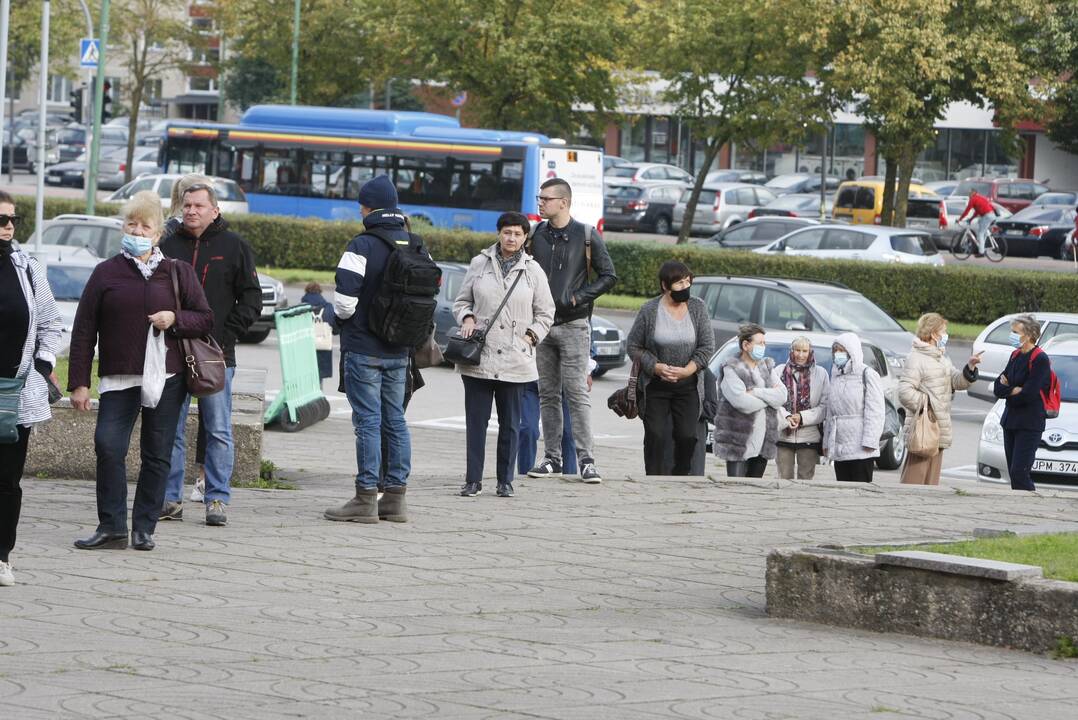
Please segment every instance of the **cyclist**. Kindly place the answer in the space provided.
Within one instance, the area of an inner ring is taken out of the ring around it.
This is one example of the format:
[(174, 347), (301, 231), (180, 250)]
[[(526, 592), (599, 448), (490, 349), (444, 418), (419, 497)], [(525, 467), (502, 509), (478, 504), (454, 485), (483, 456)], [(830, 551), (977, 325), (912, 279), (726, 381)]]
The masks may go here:
[(984, 255), (986, 240), (991, 227), (997, 216), (993, 204), (987, 197), (983, 196), (973, 189), (969, 197), (968, 203), (958, 220), (960, 224), (969, 213), (971, 223), (974, 218), (979, 218), (976, 232), (977, 248), (976, 256), (980, 257)]

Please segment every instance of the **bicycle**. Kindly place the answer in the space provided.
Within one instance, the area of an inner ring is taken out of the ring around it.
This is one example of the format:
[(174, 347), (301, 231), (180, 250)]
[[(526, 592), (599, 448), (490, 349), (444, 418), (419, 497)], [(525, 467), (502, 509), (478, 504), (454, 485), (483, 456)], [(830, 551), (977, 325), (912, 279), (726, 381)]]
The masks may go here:
[[(977, 250), (978, 246), (975, 232), (970, 223), (965, 223), (963, 232), (956, 236), (952, 244), (951, 253), (957, 260), (966, 260)], [(1006, 239), (1002, 236), (991, 232), (986, 236), (984, 256), (994, 263), (1001, 262), (1008, 254)]]

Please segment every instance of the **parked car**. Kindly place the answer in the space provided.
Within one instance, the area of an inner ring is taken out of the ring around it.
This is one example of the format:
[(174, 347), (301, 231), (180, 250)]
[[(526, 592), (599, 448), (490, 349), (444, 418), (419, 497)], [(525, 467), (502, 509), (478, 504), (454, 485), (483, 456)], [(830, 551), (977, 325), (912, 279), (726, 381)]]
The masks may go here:
[[(138, 192), (146, 190), (156, 191), (161, 199), (163, 207), (167, 212), (171, 204), (171, 191), (173, 183), (180, 178), (182, 174), (156, 174), (139, 177), (118, 189), (107, 198), (107, 202), (123, 202)], [(232, 180), (218, 177), (213, 179), (221, 211), (224, 215), (235, 214), (245, 214), (249, 211), (247, 199), (242, 189)]]
[(239, 342), (255, 344), (260, 343), (267, 338), (271, 330), (275, 328), (275, 312), (287, 308), (288, 302), (283, 283), (269, 276), (258, 272), (258, 279), (262, 293), (262, 308), (260, 316), (249, 328), (246, 334), (239, 338)]
[[(111, 257), (120, 251), (123, 233), (123, 222), (118, 218), (113, 218), (80, 214), (64, 214), (44, 222), (44, 229), (41, 240), (43, 245), (71, 248), (85, 248), (97, 258), (104, 259)], [(26, 243), (27, 247), (33, 248), (37, 235), (36, 230)]]
[(731, 226), (706, 239), (695, 239), (691, 241), (701, 247), (724, 249), (752, 249), (760, 247), (797, 229), (811, 225), (815, 225), (817, 221), (805, 218), (779, 217), (769, 216), (753, 218)]
[[(729, 226), (747, 220), (751, 211), (774, 200), (775, 195), (765, 187), (739, 183), (720, 183), (712, 185), (706, 185), (701, 189), (694, 215), (691, 222), (691, 232), (713, 234)], [(678, 231), (684, 222), (685, 211), (692, 189), (685, 189), (674, 208), (673, 225)]]
[(629, 164), (629, 161), (621, 157), (614, 155), (604, 155), (603, 160), (603, 167), (604, 173), (611, 168)]
[[(749, 217), (774, 216), (798, 217), (818, 219), (820, 215), (820, 194), (794, 193), (780, 196), (766, 205), (756, 208), (749, 213)], [(833, 206), (833, 200), (832, 196), (826, 196), (824, 202), (825, 217), (830, 218)]]
[(1075, 229), (1075, 211), (1073, 206), (1057, 206), (1044, 207), (1028, 207), (1005, 219), (998, 220), (993, 226), (993, 232), (1002, 236), (1006, 239), (1009, 255), (1035, 257), (1045, 256), (1070, 260), (1074, 257), (1068, 240), (1070, 235)]
[(908, 264), (922, 264), (943, 266), (944, 262), (931, 236), (922, 231), (884, 226), (852, 226), (840, 224), (826, 224), (798, 230), (754, 251), (758, 253), (795, 255), (827, 259), (859, 260)]
[(88, 161), (85, 151), (75, 159), (56, 163), (46, 168), (44, 180), (47, 185), (58, 186), (83, 187), (85, 173)]
[[(794, 173), (777, 176), (768, 181), (764, 185), (776, 195), (785, 195), (797, 193), (812, 193), (819, 194), (821, 183), (820, 173)], [(832, 192), (839, 187), (841, 180), (838, 176), (827, 175), (825, 181), (825, 192)]]
[(674, 207), (683, 192), (684, 185), (680, 183), (674, 184), (667, 183), (647, 186), (641, 185), (618, 186), (611, 188), (605, 198), (604, 213), (604, 229), (609, 230), (623, 230), (646, 231), (664, 235), (670, 233)]
[(663, 182), (676, 181), (687, 185), (693, 183), (693, 178), (690, 174), (678, 167), (673, 165), (653, 163), (628, 163), (621, 165), (617, 165), (605, 171), (604, 181), (609, 184), (619, 185), (646, 182)]
[(695, 277), (691, 290), (692, 294), (703, 299), (710, 315), (717, 347), (736, 335), (738, 326), (746, 322), (755, 322), (767, 329), (820, 332), (835, 335), (842, 332), (853, 332), (881, 349), (891, 367), (901, 367), (912, 346), (914, 336), (868, 298), (838, 283), (831, 283), (751, 277), (721, 276)]
[[(897, 397), (898, 377), (890, 369), (881, 348), (866, 340), (862, 343), (865, 364), (880, 374), (885, 404), (885, 420), (880, 447), (880, 457), (875, 461), (878, 467), (885, 470), (893, 470), (900, 467), (906, 456), (907, 449), (902, 428), (905, 417), (905, 411)], [(817, 364), (830, 373), (832, 365), (831, 348), (834, 336), (822, 333), (807, 333), (799, 331), (769, 330), (765, 336), (766, 342), (765, 353), (778, 365), (788, 361), (791, 341), (800, 336), (807, 336), (811, 342)], [(716, 376), (726, 360), (738, 352), (737, 338), (732, 338), (720, 347), (709, 362), (709, 367)], [(709, 442), (711, 437), (711, 426), (709, 422)]]
[(705, 185), (711, 184), (728, 182), (733, 183), (740, 183), (762, 185), (767, 182), (767, 177), (763, 172), (745, 169), (727, 169), (709, 172), (705, 178)]
[(620, 328), (607, 319), (594, 314), (591, 319), (591, 340), (592, 350), (597, 366), (592, 373), (592, 377), (600, 377), (610, 370), (624, 366), (627, 361), (627, 338)]
[(1050, 191), (1040, 195), (1031, 203), (1030, 207), (1067, 206), (1073, 208), (1078, 206), (1078, 192), (1074, 191)]
[[(124, 186), (127, 160), (127, 147), (123, 146), (110, 151), (99, 160), (97, 186), (103, 190), (114, 190)], [(137, 146), (134, 150), (131, 175), (133, 179), (144, 175), (160, 173), (162, 169), (158, 164), (159, 148), (148, 146)]]
[[(907, 199), (906, 228), (924, 231), (932, 237), (935, 247), (940, 248), (940, 243), (938, 236), (949, 228), (946, 200), (942, 197), (925, 196), (927, 197), (911, 197)], [(950, 245), (945, 246), (949, 250)]]
[[(986, 326), (973, 342), (972, 353), (983, 353), (979, 369), (979, 379), (968, 388), (968, 394), (973, 398), (995, 402), (991, 387), (997, 377), (1005, 368), (1013, 349), (1009, 343), (1010, 323), (1018, 314), (1010, 314), (999, 318)], [(1041, 324), (1041, 336), (1038, 344), (1043, 345), (1049, 340), (1061, 335), (1078, 333), (1078, 314), (1038, 312), (1032, 314)]]
[[(854, 180), (841, 183), (835, 197), (832, 215), (835, 220), (845, 220), (851, 223), (864, 225), (879, 224), (881, 220), (885, 180)], [(908, 198), (939, 198), (937, 195), (923, 186), (910, 182)]]
[(17, 133), (13, 133), (9, 130), (4, 132), (3, 154), (0, 163), (0, 170), (8, 173), (10, 161), (14, 159), (14, 168), (19, 169), (27, 169), (29, 166), (29, 146), (26, 140)]
[(1031, 179), (1010, 178), (1002, 177), (974, 177), (962, 181), (956, 189), (953, 194), (968, 197), (973, 190), (1015, 213), (1028, 206), (1039, 196), (1049, 191), (1047, 186)]
[[(1057, 417), (1047, 419), (1032, 467), (1031, 478), (1037, 487), (1045, 486), (1078, 489), (1078, 335), (1058, 335), (1040, 343), (1052, 360), (1052, 368), (1059, 380), (1061, 395), (1060, 411)], [(1010, 485), (1010, 480), (1004, 447), (1001, 419), (1006, 402), (1001, 399), (996, 401), (983, 422), (977, 456), (977, 476), (980, 481)]]
[[(88, 150), (86, 141), (88, 133), (85, 127), (76, 124), (72, 124), (57, 131), (46, 152), (46, 166), (61, 162), (74, 160)], [(106, 125), (101, 127), (101, 141), (102, 149), (118, 146), (126, 146), (129, 138), (126, 129), (119, 127)]]
[(167, 135), (168, 120), (162, 120), (153, 124), (149, 130), (145, 131), (140, 131), (136, 139), (137, 146), (150, 146), (159, 147)]
[(94, 269), (102, 260), (85, 248), (49, 245), (42, 245), (40, 251), (34, 252), (31, 246), (26, 248), (45, 266), (46, 276), (56, 301), (62, 324), (61, 328), (62, 332), (58, 355), (67, 355), (70, 347), (72, 327), (81, 295)]
[[(936, 232), (932, 233), (938, 249), (945, 251), (949, 251), (957, 234), (964, 232), (964, 226), (958, 225), (958, 220), (968, 204), (968, 197), (953, 194), (943, 199), (946, 219), (946, 225), (940, 227)], [(1001, 205), (992, 203), (998, 219), (1005, 219), (1011, 217), (1012, 213)]]
[(924, 187), (942, 197), (946, 197), (952, 194), (959, 184), (959, 180), (943, 180), (923, 183)]

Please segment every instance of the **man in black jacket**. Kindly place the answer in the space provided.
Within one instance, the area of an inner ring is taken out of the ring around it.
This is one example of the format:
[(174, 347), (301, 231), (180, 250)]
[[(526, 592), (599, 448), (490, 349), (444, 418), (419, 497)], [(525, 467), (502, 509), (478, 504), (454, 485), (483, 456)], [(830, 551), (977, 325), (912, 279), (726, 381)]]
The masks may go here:
[[(231, 385), (235, 370), (235, 343), (261, 314), (262, 296), (252, 249), (238, 234), (228, 229), (228, 223), (221, 217), (215, 190), (210, 184), (193, 184), (183, 193), (183, 225), (160, 243), (161, 250), (168, 257), (192, 264), (214, 314), (213, 336), (224, 351), (227, 366), (225, 388), (218, 393), (199, 399), (200, 418), (206, 435), (205, 482), (206, 525), (220, 526), (227, 525), (227, 508), (230, 498), (230, 483), (234, 462), (234, 448), (231, 429)], [(177, 427), (161, 519), (182, 520), (182, 497), (186, 450), (185, 426), (190, 397), (186, 397)]]
[[(534, 478), (563, 474), (561, 450), (563, 424), (562, 407), (563, 390), (568, 400), (572, 428), (583, 481), (587, 483), (601, 483), (601, 476), (595, 465), (591, 427), (591, 404), (588, 385), (590, 350), (590, 319), (594, 300), (612, 288), (616, 281), (614, 266), (597, 230), (571, 218), (572, 187), (564, 179), (554, 178), (543, 183), (538, 198), (540, 215), (546, 220), (539, 224), (529, 243), (529, 251), (546, 273), (556, 308), (554, 325), (536, 352), (545, 457), (527, 473)], [(591, 280), (592, 271), (597, 277)]]

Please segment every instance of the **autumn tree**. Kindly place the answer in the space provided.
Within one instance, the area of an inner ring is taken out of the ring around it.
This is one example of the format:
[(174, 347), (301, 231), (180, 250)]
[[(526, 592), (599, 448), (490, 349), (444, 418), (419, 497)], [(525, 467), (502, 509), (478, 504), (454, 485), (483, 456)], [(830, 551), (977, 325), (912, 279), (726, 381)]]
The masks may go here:
[(816, 25), (800, 0), (760, 0), (754, 4), (733, 0), (676, 0), (661, 4), (647, 4), (639, 20), (643, 67), (657, 71), (668, 84), (662, 97), (675, 106), (674, 112), (705, 145), (705, 153), (686, 207), (678, 242), (687, 242), (698, 200), (706, 177), (721, 148), (731, 142), (769, 144), (776, 140), (798, 137), (808, 130), (819, 131), (828, 114), (828, 99), (806, 75), (813, 65), (808, 41), (800, 33)]
[[(13, 98), (30, 78), (40, 59), (42, 2), (15, 2), (11, 4), (8, 43), (8, 78), (7, 93)], [(78, 46), (78, 40), (85, 32), (85, 20), (77, 0), (55, 0), (51, 3), (49, 45), (50, 49), (49, 64), (51, 73), (74, 78), (75, 72), (73, 62)]]

